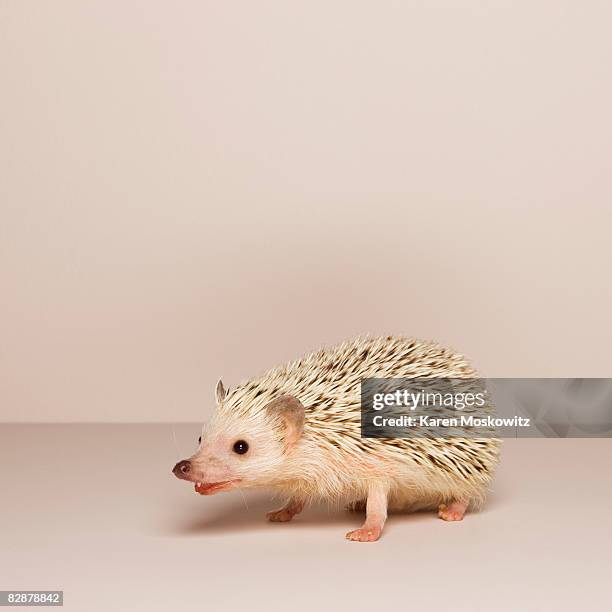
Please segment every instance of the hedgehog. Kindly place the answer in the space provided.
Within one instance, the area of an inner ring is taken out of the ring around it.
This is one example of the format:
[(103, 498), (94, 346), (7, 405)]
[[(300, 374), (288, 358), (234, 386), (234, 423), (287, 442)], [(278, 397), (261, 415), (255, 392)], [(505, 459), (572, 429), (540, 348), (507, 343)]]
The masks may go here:
[(271, 522), (288, 522), (310, 502), (321, 501), (343, 504), (352, 509), (365, 512), (365, 521), (361, 527), (346, 534), (348, 540), (370, 543), (380, 538), (389, 510), (437, 510), (438, 516), (446, 521), (461, 521), (467, 510), (479, 510), (485, 500), (499, 456), (500, 440), (492, 437), (366, 438), (361, 435), (361, 381), (370, 378), (477, 378), (476, 372), (464, 357), (436, 343), (401, 337), (359, 337), (328, 349), (322, 349), (265, 373), (230, 390), (219, 379), (215, 392), (217, 408), (210, 422), (203, 428), (197, 450), (192, 456), (177, 463), (172, 471), (180, 479), (195, 483), (195, 491), (203, 496), (238, 488), (266, 487), (275, 490), (285, 503), (266, 515)]

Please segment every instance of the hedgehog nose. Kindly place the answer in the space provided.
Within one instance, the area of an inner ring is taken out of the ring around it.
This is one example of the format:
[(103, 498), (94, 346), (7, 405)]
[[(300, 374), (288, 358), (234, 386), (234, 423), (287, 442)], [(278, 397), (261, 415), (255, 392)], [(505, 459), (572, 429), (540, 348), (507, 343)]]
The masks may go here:
[(175, 475), (179, 478), (184, 477), (189, 474), (191, 470), (191, 466), (190, 462), (186, 460), (182, 460), (177, 463), (172, 470)]

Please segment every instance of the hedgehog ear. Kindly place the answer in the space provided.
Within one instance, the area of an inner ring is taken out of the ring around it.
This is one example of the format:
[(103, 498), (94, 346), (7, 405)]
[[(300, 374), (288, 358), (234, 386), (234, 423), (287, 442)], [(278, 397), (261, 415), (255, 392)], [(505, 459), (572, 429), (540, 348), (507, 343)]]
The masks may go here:
[(288, 448), (292, 447), (299, 439), (303, 431), (305, 410), (301, 402), (293, 396), (289, 395), (282, 395), (277, 398), (266, 405), (266, 409), (269, 414), (280, 418), (283, 422), (285, 429), (285, 441)]
[(221, 404), (227, 396), (228, 390), (226, 390), (221, 379), (217, 382), (215, 393), (217, 404)]

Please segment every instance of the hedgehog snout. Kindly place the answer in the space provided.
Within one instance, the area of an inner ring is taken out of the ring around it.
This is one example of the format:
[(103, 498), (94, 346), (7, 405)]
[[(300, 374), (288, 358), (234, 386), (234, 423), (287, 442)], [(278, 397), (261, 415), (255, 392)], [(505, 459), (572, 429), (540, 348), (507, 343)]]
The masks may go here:
[(180, 460), (174, 467), (172, 471), (177, 478), (182, 479), (188, 479), (192, 469), (191, 462), (187, 460)]

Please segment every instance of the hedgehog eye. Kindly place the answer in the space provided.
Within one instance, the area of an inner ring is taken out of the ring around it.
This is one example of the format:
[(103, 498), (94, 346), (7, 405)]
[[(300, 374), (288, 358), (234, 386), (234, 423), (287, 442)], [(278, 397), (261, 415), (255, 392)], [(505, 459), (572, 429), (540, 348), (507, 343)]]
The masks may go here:
[(234, 443), (233, 447), (233, 451), (236, 453), (241, 455), (246, 453), (248, 451), (249, 447), (248, 443), (243, 440), (239, 440)]
[(201, 435), (198, 439), (198, 445), (200, 445), (202, 440), (202, 436)]

